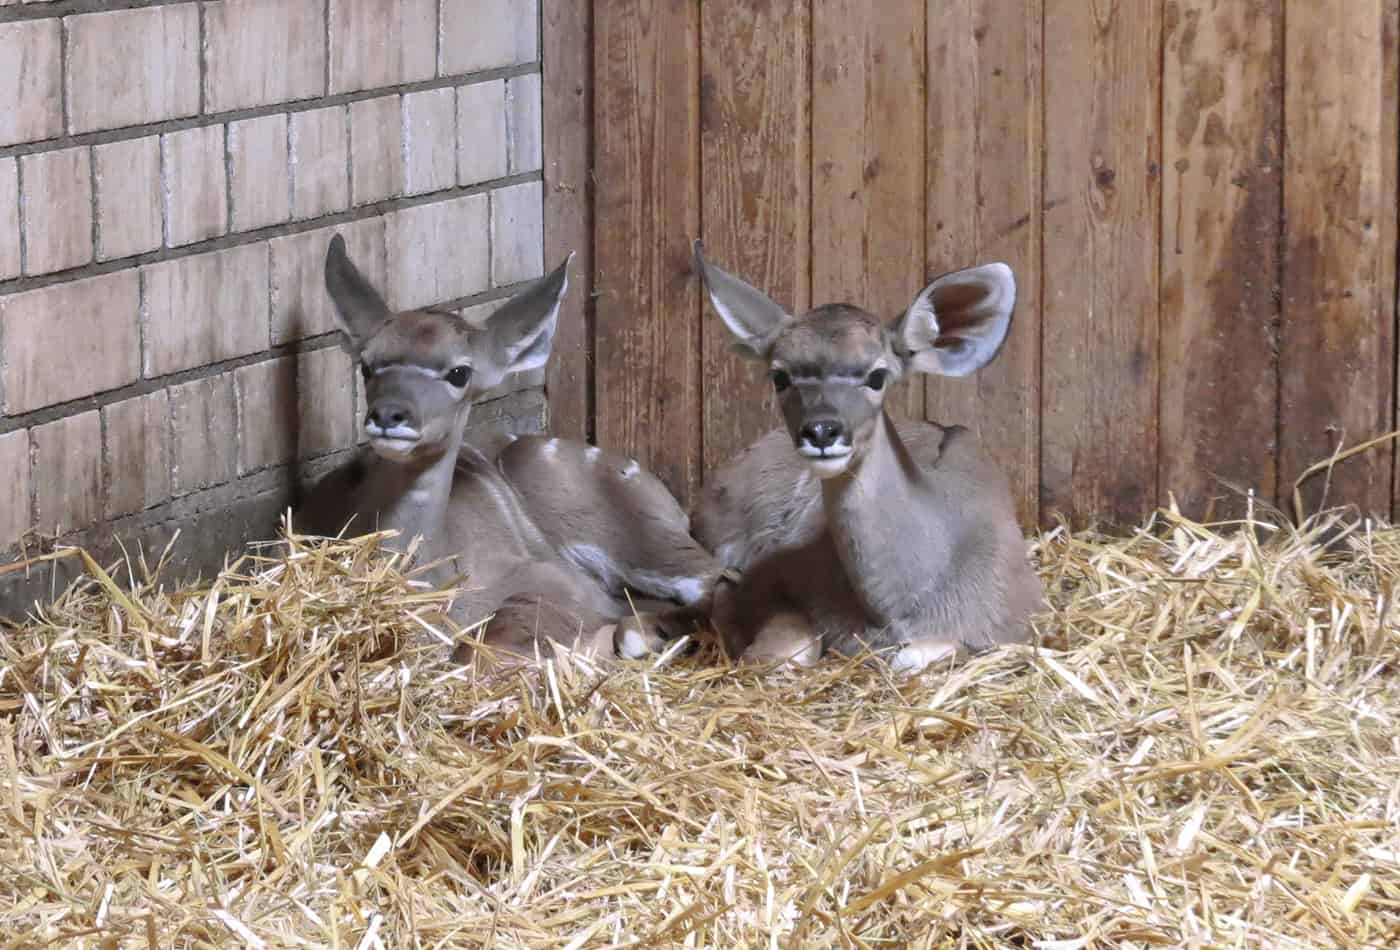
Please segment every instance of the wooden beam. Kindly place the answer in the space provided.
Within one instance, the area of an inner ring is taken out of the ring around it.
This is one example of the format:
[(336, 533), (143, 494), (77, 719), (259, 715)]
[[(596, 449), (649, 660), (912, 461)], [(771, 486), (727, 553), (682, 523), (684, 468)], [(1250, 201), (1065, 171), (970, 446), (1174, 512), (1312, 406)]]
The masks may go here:
[[(1340, 443), (1355, 445), (1388, 431), (1393, 423), (1395, 303), (1396, 127), (1395, 0), (1286, 0), (1284, 208), (1286, 221), (1280, 360), (1280, 491), (1289, 496), (1294, 479), (1312, 464), (1328, 457)], [(1303, 495), (1309, 511), (1325, 505), (1354, 504), (1364, 513), (1390, 513), (1393, 447), (1389, 444), (1343, 462), (1330, 476), (1311, 479)]]
[(698, 281), (692, 278), (690, 241), (699, 231), (699, 17), (697, 4), (670, 0), (610, 0), (594, 7), (594, 63), (595, 165), (594, 242), (596, 285), (597, 443), (632, 455), (656, 473), (685, 505), (700, 480), (699, 317)]
[(578, 0), (542, 0), (542, 66), (544, 182), (544, 235), (546, 263), (551, 267), (572, 251), (576, 254), (570, 273), (570, 290), (561, 310), (546, 380), (550, 431), (557, 435), (586, 440), (590, 435), (592, 410), (592, 307), (593, 269), (591, 205), (592, 67), (591, 3)]
[(927, 216), (926, 277), (997, 259), (1009, 263), (1017, 276), (1018, 303), (1010, 337), (996, 360), (970, 379), (928, 379), (925, 417), (939, 422), (963, 424), (976, 432), (985, 451), (1006, 472), (1022, 524), (1031, 529), (1039, 518), (1040, 450), (1042, 157), (1041, 148), (1043, 87), (1042, 0), (979, 0), (958, 4), (930, 0), (928, 7)]
[[(708, 259), (759, 287), (784, 306), (800, 312), (809, 305), (810, 181), (808, 123), (810, 104), (809, 69), (810, 20), (807, 0), (775, 0), (759, 4), (701, 4), (704, 72), (701, 82), (703, 229)], [(729, 349), (732, 340), (716, 315), (707, 308), (702, 325), (704, 394), (703, 445), (705, 472), (713, 471), (778, 422), (765, 367), (738, 357)]]
[(1277, 347), (1279, 238), (1282, 206), (1282, 44), (1283, 0), (1183, 0), (1169, 8), (1165, 25), (1163, 112), (1163, 217), (1161, 311), (1161, 384), (1159, 479), (1164, 503), (1169, 492), (1190, 516), (1238, 517), (1245, 507), (1244, 490), (1255, 489), (1261, 501), (1272, 502), (1276, 493)]
[(1122, 527), (1138, 524), (1156, 505), (1158, 460), (1157, 423), (1161, 134), (1160, 130), (1162, 5), (1152, 0), (1045, 0), (1045, 175), (1043, 257), (1042, 517), (1059, 510), (1079, 523), (1097, 521)]

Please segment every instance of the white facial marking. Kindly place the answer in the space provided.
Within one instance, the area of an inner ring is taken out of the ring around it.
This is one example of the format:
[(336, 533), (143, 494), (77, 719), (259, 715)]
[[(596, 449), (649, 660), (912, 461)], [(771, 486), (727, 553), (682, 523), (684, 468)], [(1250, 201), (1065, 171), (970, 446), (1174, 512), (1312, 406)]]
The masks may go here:
[(848, 456), (853, 452), (850, 444), (841, 442), (823, 449), (812, 445), (804, 439), (798, 448), (799, 455), (812, 460), (827, 459), (840, 459)]
[(397, 425), (385, 428), (374, 422), (366, 422), (365, 431), (373, 439), (381, 439), (393, 441), (404, 441), (413, 442), (421, 438), (421, 433), (413, 427), (402, 425)]
[(848, 450), (844, 455), (837, 456), (815, 457), (808, 456), (807, 461), (810, 469), (819, 479), (828, 479), (840, 475), (848, 468), (851, 456)]
[(421, 439), (421, 431), (409, 426), (397, 425), (386, 428), (372, 421), (365, 421), (364, 430), (369, 439), (371, 447), (375, 454), (387, 461), (402, 462), (410, 458)]
[(442, 374), (438, 371), (414, 364), (406, 363), (384, 364), (374, 370), (374, 375), (379, 375), (392, 369), (426, 377), (436, 380), (441, 378)]
[(418, 443), (417, 439), (406, 439), (371, 437), (370, 445), (375, 454), (387, 461), (398, 462), (403, 462), (410, 459)]
[(621, 471), (621, 476), (626, 479), (630, 479), (636, 476), (640, 473), (640, 466), (638, 462), (634, 460), (629, 460)]
[(543, 450), (544, 454), (548, 457), (552, 457), (557, 453), (558, 447), (558, 438), (550, 438), (544, 443)]

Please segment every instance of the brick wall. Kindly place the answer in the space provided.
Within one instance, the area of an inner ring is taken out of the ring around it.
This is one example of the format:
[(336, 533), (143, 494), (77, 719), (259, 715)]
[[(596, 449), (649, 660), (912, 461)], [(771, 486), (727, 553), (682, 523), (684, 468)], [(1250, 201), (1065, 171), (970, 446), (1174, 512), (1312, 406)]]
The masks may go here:
[[(539, 0), (61, 0), (0, 2), (0, 341), (0, 563), (60, 537), (112, 555), (115, 539), (157, 550), (180, 529), (177, 566), (208, 571), (244, 539), (269, 535), (296, 482), (345, 459), (358, 437), (362, 399), (350, 358), (338, 345), (320, 268), (330, 234), (344, 232), (356, 262), (384, 288), (392, 307), (489, 308), (543, 270)], [(493, 444), (504, 430), (539, 429), (545, 406), (539, 378), (515, 380), (474, 415), (469, 438)], [(40, 571), (0, 578), (0, 612), (13, 612), (63, 579)]]

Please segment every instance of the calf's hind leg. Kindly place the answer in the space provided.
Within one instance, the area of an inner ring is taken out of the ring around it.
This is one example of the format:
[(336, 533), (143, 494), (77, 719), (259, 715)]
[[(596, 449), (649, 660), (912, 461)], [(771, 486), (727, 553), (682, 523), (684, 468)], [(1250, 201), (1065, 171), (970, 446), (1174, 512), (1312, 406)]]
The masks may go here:
[(612, 625), (606, 617), (592, 610), (574, 605), (562, 605), (534, 595), (516, 595), (506, 599), (487, 622), (479, 640), (459, 643), (453, 653), (453, 661), (466, 664), (479, 655), (491, 666), (533, 660), (537, 655), (549, 659), (551, 641), (588, 657), (607, 658), (613, 655)]
[(533, 522), (538, 526), (552, 547), (573, 565), (593, 577), (616, 598), (623, 599), (624, 591), (705, 609), (722, 568), (718, 561), (691, 537), (689, 519), (665, 486), (635, 461), (580, 442), (540, 436), (520, 437), (501, 451), (496, 465), (515, 489)]

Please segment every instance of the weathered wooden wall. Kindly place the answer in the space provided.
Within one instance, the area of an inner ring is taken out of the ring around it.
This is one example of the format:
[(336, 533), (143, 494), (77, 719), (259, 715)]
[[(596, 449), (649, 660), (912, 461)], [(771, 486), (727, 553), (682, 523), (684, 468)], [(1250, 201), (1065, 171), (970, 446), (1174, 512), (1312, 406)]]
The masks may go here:
[[(1009, 473), (1024, 520), (1135, 522), (1172, 493), (1192, 512), (1237, 510), (1239, 488), (1282, 501), (1311, 462), (1395, 428), (1397, 197), (1397, 0), (594, 0), (589, 4), (545, 0), (548, 222), (563, 221), (549, 239), (586, 242), (590, 298), (570, 312), (551, 401), (557, 429), (636, 454), (684, 497), (746, 442), (777, 423), (761, 371), (728, 353), (724, 328), (701, 303), (689, 261), (689, 240), (702, 235), (711, 256), (795, 309), (843, 298), (892, 317), (935, 273), (995, 258), (1015, 266), (1022, 296), (1012, 339), (997, 361), (974, 379), (917, 383), (895, 397), (897, 411), (970, 426)], [(1389, 515), (1398, 492), (1389, 444), (1345, 462), (1331, 477), (1327, 500)], [(1321, 502), (1321, 478), (1305, 492), (1310, 504)], [(568, 47), (551, 63), (550, 35)]]

